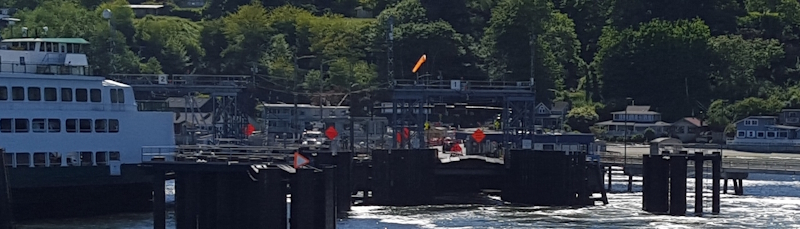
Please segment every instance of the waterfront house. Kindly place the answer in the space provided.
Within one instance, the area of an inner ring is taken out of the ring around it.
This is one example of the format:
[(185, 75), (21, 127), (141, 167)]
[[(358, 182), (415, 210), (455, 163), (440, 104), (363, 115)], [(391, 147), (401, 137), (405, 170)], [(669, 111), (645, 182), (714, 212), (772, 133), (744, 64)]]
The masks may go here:
[(148, 15), (160, 15), (164, 12), (169, 11), (162, 8), (166, 7), (162, 4), (160, 5), (136, 5), (130, 4), (132, 5), (128, 5), (134, 12), (136, 18), (142, 18)]
[(707, 130), (707, 126), (706, 123), (697, 118), (693, 117), (685, 117), (675, 122), (673, 122), (670, 129), (670, 133), (676, 138), (681, 140), (683, 142), (694, 142), (699, 137), (701, 133)]
[(794, 145), (800, 143), (800, 139), (798, 139), (798, 131), (800, 127), (784, 125), (778, 122), (779, 118), (778, 116), (751, 116), (735, 122), (736, 128), (736, 133), (733, 139), (726, 142), (730, 145)]
[(791, 126), (800, 126), (800, 109), (783, 109), (779, 115), (779, 121), (782, 125)]
[(562, 128), (565, 121), (571, 105), (567, 102), (562, 101), (558, 101), (549, 107), (543, 103), (539, 103), (535, 108), (536, 113), (534, 119), (535, 125), (539, 125), (543, 128), (553, 130)]
[(628, 132), (628, 136), (637, 135), (637, 134), (644, 135), (645, 130), (649, 128), (653, 129), (657, 136), (662, 136), (671, 124), (661, 121), (661, 115), (659, 112), (651, 111), (650, 106), (627, 106), (625, 110), (612, 112), (613, 119), (597, 123), (596, 125), (606, 130), (606, 137), (616, 137), (625, 136), (625, 129), (627, 128)]

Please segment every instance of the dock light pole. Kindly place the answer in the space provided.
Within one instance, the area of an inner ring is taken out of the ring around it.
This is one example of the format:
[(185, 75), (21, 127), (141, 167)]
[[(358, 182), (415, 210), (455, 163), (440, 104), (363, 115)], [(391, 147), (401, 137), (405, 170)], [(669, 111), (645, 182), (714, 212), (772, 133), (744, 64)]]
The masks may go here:
[(623, 171), (627, 164), (627, 146), (628, 132), (628, 128), (627, 126), (628, 122), (627, 107), (632, 99), (633, 98), (627, 97), (626, 98), (626, 104), (624, 116), (625, 116), (624, 121), (625, 119), (624, 136), (624, 162)]
[(330, 60), (321, 61), (319, 66), (320, 76), (319, 88), (320, 92), (319, 97), (319, 105), (320, 119), (324, 119), (323, 110), (323, 101), (322, 94), (323, 96), (324, 86), (325, 82), (324, 77), (325, 74), (323, 70), (323, 65), (327, 64), (336, 60), (332, 59)]
[(113, 55), (114, 43), (113, 36), (114, 38), (114, 29), (113, 25), (112, 20), (111, 21), (113, 15), (111, 10), (109, 9), (104, 9), (102, 13), (102, 17), (108, 21), (109, 29), (109, 59), (111, 67), (115, 73), (116, 71), (116, 67), (114, 64), (114, 59)]

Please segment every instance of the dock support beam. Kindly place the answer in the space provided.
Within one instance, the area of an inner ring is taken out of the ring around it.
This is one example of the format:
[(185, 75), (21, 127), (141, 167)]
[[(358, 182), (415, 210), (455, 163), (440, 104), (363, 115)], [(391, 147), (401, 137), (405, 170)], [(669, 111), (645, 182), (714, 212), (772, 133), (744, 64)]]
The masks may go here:
[(720, 190), (721, 168), (721, 152), (713, 152), (712, 155), (712, 196), (712, 214), (720, 214)]
[(0, 166), (2, 166), (0, 169), (0, 229), (7, 229), (14, 228), (13, 223), (13, 215), (11, 211), (11, 205), (10, 188), (8, 184), (7, 169), (5, 161), (5, 150), (0, 147)]
[(154, 229), (166, 229), (166, 209), (165, 205), (166, 200), (165, 189), (165, 176), (164, 171), (156, 171), (153, 175), (152, 179), (153, 185), (153, 211), (154, 225)]

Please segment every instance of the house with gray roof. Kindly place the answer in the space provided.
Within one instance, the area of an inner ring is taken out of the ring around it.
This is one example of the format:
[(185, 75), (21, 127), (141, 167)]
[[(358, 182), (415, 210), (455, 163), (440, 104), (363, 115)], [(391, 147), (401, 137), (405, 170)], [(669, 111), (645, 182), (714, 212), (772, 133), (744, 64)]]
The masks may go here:
[(800, 145), (800, 127), (785, 125), (779, 122), (779, 116), (751, 116), (744, 119), (739, 120), (735, 122), (736, 128), (736, 133), (733, 139), (727, 141), (727, 145), (778, 145), (795, 146)]
[(534, 121), (535, 125), (540, 126), (543, 128), (553, 130), (558, 129), (562, 129), (563, 124), (566, 120), (566, 116), (569, 112), (570, 108), (570, 103), (562, 101), (558, 101), (553, 103), (553, 105), (549, 107), (544, 104), (545, 103), (540, 103), (536, 106), (535, 111)]
[(627, 106), (625, 110), (612, 112), (613, 119), (594, 124), (606, 130), (606, 136), (611, 136), (616, 137), (625, 136), (626, 128), (628, 132), (628, 136), (639, 134), (643, 135), (646, 129), (650, 128), (654, 130), (657, 136), (664, 135), (671, 124), (663, 121), (659, 112), (652, 111), (650, 106)]

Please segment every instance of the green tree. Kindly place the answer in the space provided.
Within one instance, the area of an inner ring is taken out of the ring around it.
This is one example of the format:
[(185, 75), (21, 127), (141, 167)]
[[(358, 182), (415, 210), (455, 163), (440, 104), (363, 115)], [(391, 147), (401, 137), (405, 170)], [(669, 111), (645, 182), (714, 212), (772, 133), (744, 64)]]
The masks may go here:
[(592, 126), (598, 121), (599, 117), (595, 110), (595, 106), (582, 106), (580, 107), (576, 107), (570, 110), (566, 117), (567, 118), (567, 122), (572, 130), (576, 130), (582, 133), (589, 133)]
[(271, 29), (268, 25), (269, 19), (266, 9), (256, 2), (248, 5), (240, 6), (238, 11), (227, 16), (222, 19), (224, 25), (222, 29), (227, 41), (228, 45), (220, 54), (224, 59), (225, 72), (232, 74), (247, 74), (249, 69), (262, 59), (270, 44)]
[(670, 22), (668, 21), (655, 20), (640, 26), (638, 29), (627, 29), (620, 31), (606, 28), (600, 40), (600, 49), (595, 60), (597, 74), (602, 80), (602, 94), (607, 101), (623, 101), (627, 97), (635, 98), (637, 103), (651, 105), (665, 111), (663, 115), (665, 120), (673, 120), (692, 113), (697, 103), (708, 100), (711, 51), (708, 44), (710, 33), (708, 27), (700, 20)]
[(566, 82), (574, 86), (577, 82), (578, 70), (582, 60), (578, 56), (580, 49), (580, 44), (576, 37), (574, 30), (574, 23), (565, 15), (554, 11), (552, 4), (548, 1), (539, 0), (531, 1), (505, 0), (492, 10), (493, 14), (482, 42), (486, 50), (484, 57), (487, 61), (487, 70), (491, 78), (502, 80), (527, 80), (533, 75), (535, 80), (538, 97), (542, 100), (549, 100), (555, 97), (550, 91), (557, 90), (563, 90)]
[(657, 135), (656, 135), (655, 131), (651, 128), (646, 128), (643, 134), (644, 140), (649, 142), (650, 141), (656, 138)]
[(198, 24), (188, 20), (168, 17), (148, 16), (140, 20), (137, 20), (136, 27), (137, 32), (135, 37), (140, 47), (140, 55), (144, 58), (156, 57), (164, 67), (163, 71), (167, 73), (176, 74), (184, 74), (187, 72), (193, 72), (193, 69), (200, 65), (204, 51), (200, 46), (199, 36), (201, 29)]
[(770, 68), (774, 65), (779, 64), (783, 58), (784, 50), (780, 43), (776, 40), (765, 40), (758, 38), (751, 40), (746, 40), (737, 35), (727, 35), (711, 38), (709, 43), (717, 56), (718, 60), (714, 65), (714, 70), (712, 76), (714, 84), (712, 88), (716, 98), (725, 99), (740, 99), (753, 96), (762, 96), (765, 91), (764, 86), (768, 85), (776, 80)]

